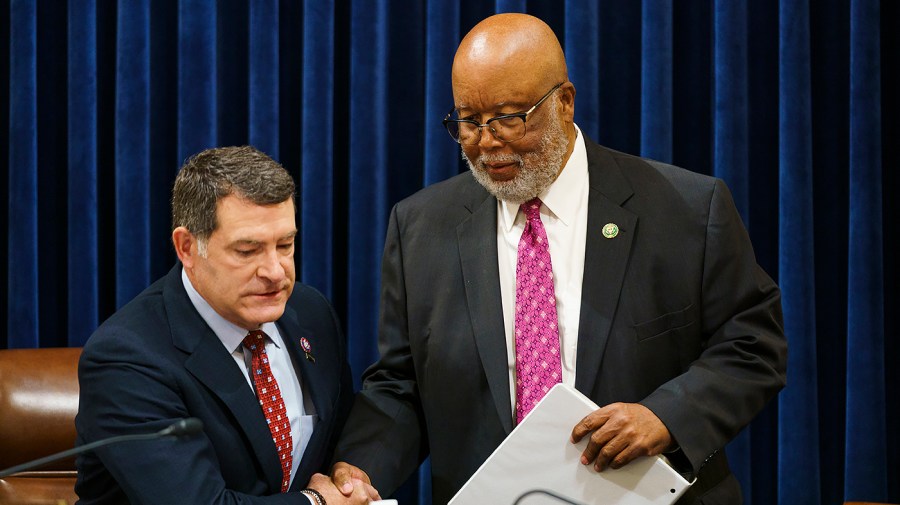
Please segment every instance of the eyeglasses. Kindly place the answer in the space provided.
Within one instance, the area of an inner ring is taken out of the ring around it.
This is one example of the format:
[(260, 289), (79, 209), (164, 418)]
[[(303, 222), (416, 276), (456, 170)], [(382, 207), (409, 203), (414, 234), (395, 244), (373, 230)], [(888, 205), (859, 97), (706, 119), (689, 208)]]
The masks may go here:
[(452, 138), (458, 143), (466, 145), (474, 145), (480, 142), (483, 128), (488, 127), (495, 138), (507, 143), (516, 141), (524, 137), (526, 133), (526, 123), (527, 117), (564, 83), (561, 82), (548, 91), (538, 102), (525, 112), (506, 114), (494, 117), (482, 124), (472, 119), (450, 119), (456, 108), (451, 109), (442, 122)]

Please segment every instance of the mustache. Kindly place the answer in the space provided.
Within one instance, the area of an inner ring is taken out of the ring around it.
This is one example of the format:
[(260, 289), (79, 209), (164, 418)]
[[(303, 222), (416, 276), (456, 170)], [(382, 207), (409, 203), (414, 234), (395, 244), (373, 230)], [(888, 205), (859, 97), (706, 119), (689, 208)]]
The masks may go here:
[(514, 162), (521, 165), (523, 161), (522, 157), (517, 154), (481, 154), (476, 160), (476, 165), (484, 168), (487, 163), (505, 163)]

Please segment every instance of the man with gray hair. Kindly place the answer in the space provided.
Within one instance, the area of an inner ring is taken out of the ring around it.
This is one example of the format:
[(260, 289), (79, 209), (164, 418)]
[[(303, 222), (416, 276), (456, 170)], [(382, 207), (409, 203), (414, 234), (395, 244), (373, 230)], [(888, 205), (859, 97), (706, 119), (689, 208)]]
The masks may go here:
[(83, 504), (132, 503), (313, 503), (364, 503), (379, 496), (361, 471), (343, 495), (320, 471), (325, 471), (354, 394), (338, 319), (326, 299), (311, 287), (295, 283), (294, 246), (296, 236), (294, 182), (283, 166), (251, 146), (208, 149), (188, 159), (175, 180), (172, 201), (172, 240), (180, 263), (102, 324), (87, 342), (79, 366), (80, 401), (76, 424), (79, 446), (114, 436), (157, 432), (186, 417), (198, 418), (203, 424), (203, 433), (178, 440), (169, 438), (109, 445), (79, 457), (76, 490)]

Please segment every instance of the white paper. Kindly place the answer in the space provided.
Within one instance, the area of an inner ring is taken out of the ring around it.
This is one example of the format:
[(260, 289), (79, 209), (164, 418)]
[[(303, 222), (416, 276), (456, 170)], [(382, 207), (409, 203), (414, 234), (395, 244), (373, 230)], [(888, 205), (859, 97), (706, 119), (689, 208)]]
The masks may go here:
[[(557, 384), (512, 432), (450, 501), (448, 505), (512, 505), (519, 499), (518, 505), (558, 505), (562, 504), (607, 505), (671, 505), (691, 486), (662, 457), (640, 458), (616, 470), (608, 468), (602, 472), (595, 472), (592, 465), (581, 465), (580, 457), (587, 443), (587, 437), (577, 444), (570, 443), (571, 431), (577, 422), (598, 408), (594, 403), (571, 386)], [(553, 493), (556, 497), (542, 491)]]

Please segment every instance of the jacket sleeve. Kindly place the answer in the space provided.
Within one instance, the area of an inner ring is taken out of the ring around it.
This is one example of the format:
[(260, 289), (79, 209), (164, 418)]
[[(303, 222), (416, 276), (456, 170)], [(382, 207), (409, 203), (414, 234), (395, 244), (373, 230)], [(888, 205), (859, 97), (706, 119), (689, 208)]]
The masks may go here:
[(388, 496), (396, 490), (424, 459), (427, 449), (424, 420), (417, 385), (408, 331), (407, 306), (403, 262), (402, 235), (396, 205), (390, 215), (382, 265), (382, 279), (379, 333), (379, 350), (382, 357), (364, 373), (363, 388), (358, 394), (336, 452), (335, 460), (346, 461), (363, 469), (383, 496)]
[(780, 289), (757, 264), (749, 238), (727, 188), (722, 181), (717, 179), (710, 198), (703, 264), (701, 304), (703, 342), (700, 355), (684, 373), (662, 385), (641, 402), (652, 410), (666, 425), (691, 465), (694, 474), (758, 414), (765, 404), (785, 385), (787, 349), (783, 326)]

